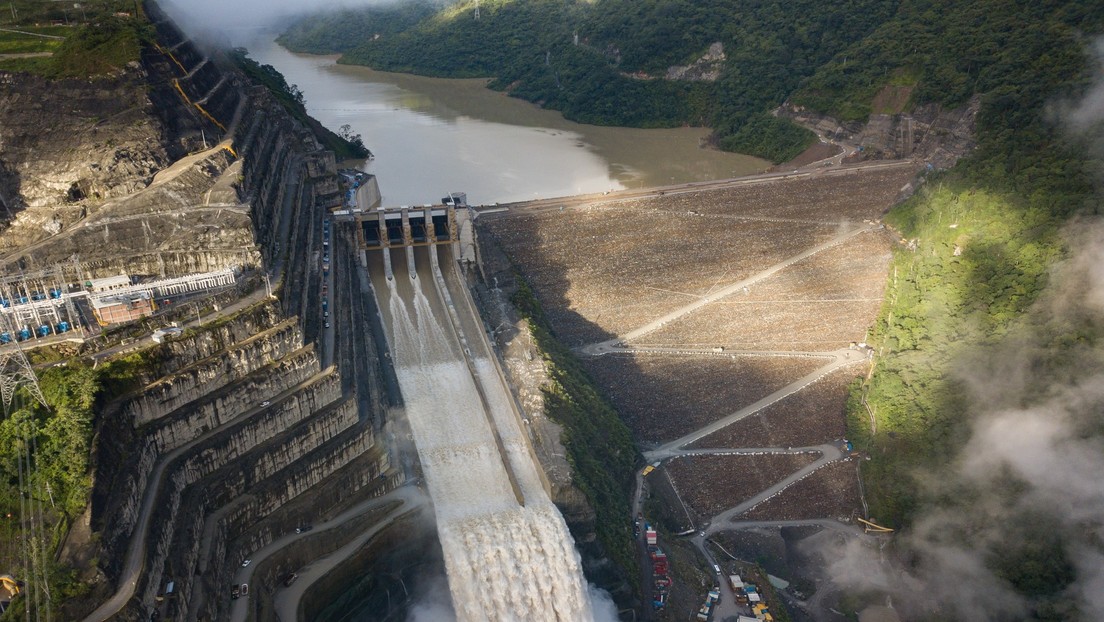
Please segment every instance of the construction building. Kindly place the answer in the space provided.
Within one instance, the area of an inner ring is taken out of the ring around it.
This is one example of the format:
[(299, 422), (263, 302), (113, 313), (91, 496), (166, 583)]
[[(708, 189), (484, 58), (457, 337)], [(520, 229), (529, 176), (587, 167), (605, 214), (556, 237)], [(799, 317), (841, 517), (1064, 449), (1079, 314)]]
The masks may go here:
[(157, 309), (149, 291), (139, 291), (107, 296), (91, 298), (91, 305), (98, 322), (103, 326), (136, 320), (149, 316)]

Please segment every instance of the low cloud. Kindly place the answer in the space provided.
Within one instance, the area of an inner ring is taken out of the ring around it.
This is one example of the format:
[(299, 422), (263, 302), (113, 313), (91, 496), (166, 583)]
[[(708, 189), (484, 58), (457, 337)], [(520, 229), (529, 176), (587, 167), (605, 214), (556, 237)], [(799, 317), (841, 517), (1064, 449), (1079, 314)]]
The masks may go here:
[(399, 0), (236, 0), (229, 2), (222, 0), (162, 0), (161, 5), (171, 16), (190, 32), (194, 30), (227, 32), (273, 28), (294, 17), (308, 14), (342, 9), (393, 4)]
[(442, 574), (421, 580), (415, 589), (417, 596), (408, 613), (407, 622), (453, 622), (457, 619), (452, 606), (450, 592), (447, 580)]
[[(947, 612), (967, 621), (994, 622), (1026, 618), (1073, 619), (1075, 607), (1083, 620), (1104, 620), (1104, 218), (1085, 217), (1069, 224), (1065, 233), (1069, 257), (1054, 268), (1046, 290), (1018, 327), (1000, 344), (973, 354), (956, 372), (971, 408), (968, 438), (956, 460), (938, 472), (921, 475), (927, 498), (935, 500), (915, 518), (913, 525), (895, 539), (895, 559), (887, 563), (884, 552), (872, 541), (836, 542), (833, 549), (825, 551), (834, 581), (850, 590), (877, 590), (889, 594), (905, 620)], [(1104, 38), (1093, 43), (1097, 77), (1080, 99), (1050, 106), (1049, 117), (1090, 154), (1089, 166), (1099, 166), (1104, 152)]]

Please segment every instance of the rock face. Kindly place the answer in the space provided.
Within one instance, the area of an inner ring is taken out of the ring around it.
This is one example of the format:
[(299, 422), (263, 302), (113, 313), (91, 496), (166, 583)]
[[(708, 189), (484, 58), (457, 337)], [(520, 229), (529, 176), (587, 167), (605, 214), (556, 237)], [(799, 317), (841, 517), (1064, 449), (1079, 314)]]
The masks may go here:
[[(34, 269), (77, 258), (87, 278), (124, 273), (163, 276), (260, 264), (251, 229), (250, 202), (235, 191), (240, 165), (229, 148), (235, 124), (244, 100), (243, 77), (218, 65), (181, 37), (182, 47), (146, 46), (140, 60), (116, 75), (88, 80), (50, 81), (33, 75), (0, 73), (0, 216), (0, 264)], [(166, 43), (176, 31), (168, 22), (157, 25), (159, 35)]]
[(715, 41), (708, 49), (705, 54), (690, 65), (669, 67), (665, 77), (669, 80), (698, 81), (715, 82), (720, 76), (724, 68), (724, 63), (726, 59), (723, 43)]
[[(145, 67), (131, 67), (120, 75), (98, 79), (91, 83), (79, 80), (50, 81), (35, 76), (0, 73), (0, 85), (4, 94), (0, 99), (0, 169), (0, 197), (13, 213), (26, 208), (66, 206), (87, 199), (107, 199), (126, 195), (148, 185), (156, 172), (169, 164), (172, 147), (162, 142), (165, 129), (143, 87), (151, 79)], [(51, 210), (37, 210), (48, 215)]]
[[(227, 62), (196, 47), (149, 3), (160, 45), (145, 52), (142, 65), (104, 83), (118, 86), (119, 115), (133, 132), (133, 143), (111, 171), (61, 148), (45, 148), (41, 159), (69, 157), (61, 171), (94, 170), (81, 196), (60, 194), (54, 182), (26, 185), (26, 178), (51, 165), (23, 160), (37, 142), (59, 139), (49, 132), (35, 138), (26, 126), (23, 152), (14, 152), (4, 126), (0, 170), (5, 202), (23, 209), (0, 237), (0, 264), (42, 265), (79, 255), (81, 268), (89, 277), (125, 270), (133, 274), (174, 274), (237, 265), (257, 267), (280, 256), (285, 269), (278, 299), (263, 298), (237, 313), (191, 329), (141, 353), (140, 389), (116, 400), (98, 413), (90, 526), (100, 580), (87, 600), (68, 603), (64, 619), (79, 619), (109, 597), (122, 581), (136, 580), (135, 595), (115, 619), (148, 620), (154, 611), (173, 619), (225, 619), (229, 613), (225, 589), (244, 556), (306, 522), (323, 520), (364, 499), (387, 492), (404, 481), (381, 438), (386, 424), (381, 387), (374, 340), (362, 327), (328, 356), (339, 364), (328, 365), (319, 350), (319, 270), (320, 232), (312, 229), (335, 182), (334, 157), (264, 89), (252, 86)], [(334, 283), (330, 322), (345, 326), (366, 324), (351, 303), (364, 297), (356, 279)], [(331, 241), (335, 267), (353, 257), (352, 236), (334, 234)], [(94, 82), (86, 110), (98, 110), (97, 98), (111, 98), (106, 86)], [(139, 575), (127, 575), (127, 553), (144, 551)], [(149, 166), (143, 169), (135, 158), (140, 134), (148, 141)], [(171, 579), (180, 598), (164, 602), (157, 598)], [(77, 143), (78, 149), (98, 153), (104, 145)], [(183, 96), (169, 85), (178, 79)]]
[(302, 347), (302, 336), (296, 321), (292, 319), (243, 341), (226, 350), (220, 355), (203, 360), (163, 378), (144, 388), (141, 394), (126, 402), (122, 409), (122, 415), (137, 425), (145, 425), (187, 404), (200, 400), (231, 383), (271, 364), (277, 366), (271, 371), (274, 375), (280, 371), (287, 373), (296, 368), (296, 363), (309, 364), (300, 357), (292, 357), (293, 364), (284, 363), (283, 358)]
[(924, 161), (939, 169), (948, 168), (975, 147), (976, 117), (980, 103), (975, 97), (964, 107), (949, 111), (936, 104), (923, 104), (910, 111), (893, 114), (872, 114), (866, 123), (851, 122), (841, 123), (831, 117), (786, 104), (777, 113), (815, 130), (818, 134), (862, 148), (852, 159), (912, 159)]

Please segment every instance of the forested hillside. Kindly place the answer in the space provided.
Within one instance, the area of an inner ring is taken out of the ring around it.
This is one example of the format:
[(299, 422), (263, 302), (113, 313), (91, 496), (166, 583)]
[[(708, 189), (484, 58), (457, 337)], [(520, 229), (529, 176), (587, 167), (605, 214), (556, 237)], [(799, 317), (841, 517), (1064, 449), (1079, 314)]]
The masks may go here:
[[(474, 19), (474, 3), (462, 3), (431, 13), (430, 5), (404, 3), (386, 8), (317, 16), (294, 25), (279, 41), (293, 50), (320, 53), (344, 53), (341, 62), (368, 65), (378, 69), (447, 77), (492, 77), (491, 87), (563, 112), (570, 119), (590, 124), (667, 127), (690, 124), (714, 127), (719, 147), (781, 161), (794, 157), (815, 139), (811, 133), (769, 114), (804, 79), (846, 46), (857, 41), (893, 15), (893, 0), (853, 0), (845, 4), (797, 0), (771, 0), (750, 4), (729, 0), (650, 2), (607, 0), (597, 3), (554, 0), (482, 0), (479, 20)], [(716, 82), (661, 80), (670, 65), (687, 65), (702, 56), (713, 42), (723, 43), (726, 59), (721, 77)]]
[[(593, 3), (483, 1), (478, 22), (465, 2), (401, 29), (385, 30), (378, 15), (347, 21), (344, 39), (360, 39), (341, 51), (321, 43), (314, 18), (292, 30), (281, 40), (292, 48), (346, 52), (344, 61), (441, 76), (492, 76), (497, 87), (585, 122), (653, 126), (689, 123), (713, 127), (720, 147), (784, 161), (804, 148), (812, 135), (769, 113), (785, 101), (847, 121), (865, 121), (877, 109), (877, 95), (890, 85), (906, 95), (905, 111), (926, 102), (954, 108), (978, 98), (977, 150), (949, 171), (930, 171), (916, 194), (885, 217), (903, 239), (895, 253), (882, 314), (869, 339), (876, 351), (874, 372), (852, 392), (849, 431), (867, 457), (862, 471), (872, 518), (901, 531), (897, 549), (921, 578), (961, 579), (958, 589), (977, 596), (983, 614), (966, 614), (949, 600), (939, 606), (962, 619), (1094, 620), (1104, 616), (1104, 605), (1088, 596), (1104, 553), (1100, 486), (1092, 474), (1104, 454), (1104, 404), (1084, 391), (1104, 378), (1104, 338), (1095, 282), (1084, 274), (1098, 262), (1100, 197), (1104, 112), (1079, 103), (1104, 72), (1104, 57), (1095, 57), (1104, 28), (1104, 4), (1071, 0), (855, 0), (839, 3), (732, 0), (599, 0)], [(688, 65), (719, 40), (727, 56), (717, 82), (658, 80), (671, 65)]]

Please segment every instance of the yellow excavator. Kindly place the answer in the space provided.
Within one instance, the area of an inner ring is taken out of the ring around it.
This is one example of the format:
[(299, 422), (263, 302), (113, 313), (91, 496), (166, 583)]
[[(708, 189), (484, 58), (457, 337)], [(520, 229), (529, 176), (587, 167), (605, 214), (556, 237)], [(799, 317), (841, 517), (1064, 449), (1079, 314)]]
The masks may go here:
[(11, 596), (13, 597), (17, 595), (21, 592), (23, 584), (10, 575), (4, 574), (0, 576), (0, 587), (8, 591)]
[(894, 529), (881, 526), (871, 521), (861, 518), (856, 519), (863, 524), (866, 533), (890, 533), (894, 531)]

